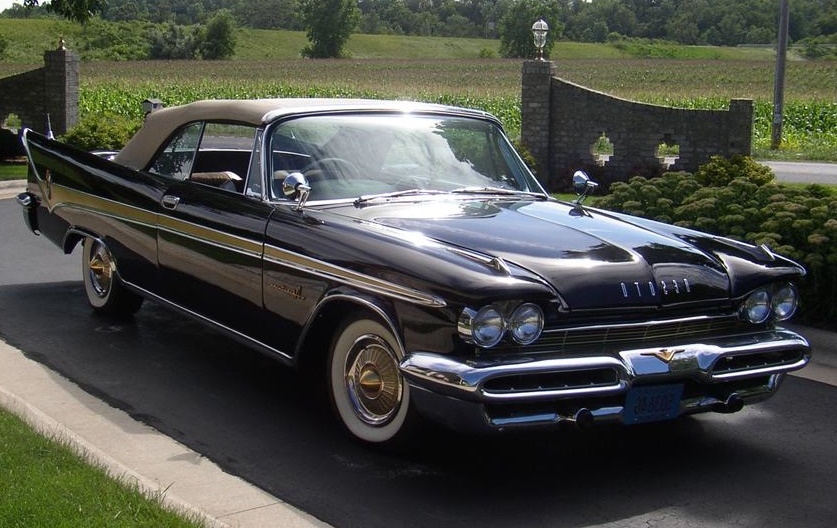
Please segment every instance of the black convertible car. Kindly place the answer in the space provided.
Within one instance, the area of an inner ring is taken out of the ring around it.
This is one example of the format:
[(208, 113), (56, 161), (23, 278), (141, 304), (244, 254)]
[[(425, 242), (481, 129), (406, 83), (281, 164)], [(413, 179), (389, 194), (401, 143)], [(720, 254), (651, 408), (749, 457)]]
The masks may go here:
[(480, 111), (414, 103), (352, 100), (279, 99), (199, 102), (152, 112), (137, 135), (118, 153), (94, 156), (28, 130), (23, 141), (30, 161), (29, 189), (18, 197), (28, 226), (68, 253), (81, 243), (86, 296), (94, 310), (117, 315), (136, 312), (145, 298), (166, 304), (282, 361), (323, 378), (338, 418), (351, 435), (370, 443), (392, 442), (409, 434), (419, 416), (468, 431), (498, 431), (569, 424), (642, 423), (706, 411), (733, 412), (775, 393), (785, 373), (804, 367), (811, 353), (806, 339), (779, 325), (793, 315), (798, 301), (794, 281), (804, 276), (804, 268), (762, 247), (581, 205), (583, 197), (594, 184), (581, 172), (574, 176), (580, 199), (573, 203), (558, 202), (547, 194), (514, 151), (496, 119)]

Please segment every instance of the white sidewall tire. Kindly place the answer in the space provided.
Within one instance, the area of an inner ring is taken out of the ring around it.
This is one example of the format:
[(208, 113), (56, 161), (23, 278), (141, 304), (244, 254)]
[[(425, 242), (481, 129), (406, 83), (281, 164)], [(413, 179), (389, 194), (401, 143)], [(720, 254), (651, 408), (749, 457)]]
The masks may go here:
[(107, 248), (100, 243), (90, 238), (86, 238), (83, 243), (83, 250), (82, 255), (83, 279), (86, 295), (89, 303), (95, 310), (103, 310), (107, 308), (114, 291), (114, 283), (115, 277), (111, 276), (109, 287), (104, 293), (100, 293), (94, 285), (94, 280), (91, 276), (91, 261), (94, 256), (94, 251), (97, 251), (100, 247), (109, 254)]
[[(89, 304), (97, 313), (119, 316), (127, 316), (136, 313), (143, 303), (143, 298), (136, 294), (127, 290), (119, 279), (114, 258), (105, 244), (92, 238), (87, 238), (83, 241), (82, 260), (82, 270), (85, 293)], [(94, 273), (93, 267), (97, 267), (98, 271)]]
[(410, 413), (410, 387), (400, 374), (401, 384), (401, 398), (396, 411), (385, 424), (373, 425), (360, 418), (350, 397), (346, 373), (349, 356), (356, 341), (364, 336), (376, 336), (384, 341), (400, 361), (404, 355), (391, 331), (375, 320), (359, 319), (346, 324), (334, 341), (329, 356), (328, 374), (329, 391), (335, 411), (344, 427), (355, 437), (365, 442), (379, 444), (391, 442), (404, 430)]

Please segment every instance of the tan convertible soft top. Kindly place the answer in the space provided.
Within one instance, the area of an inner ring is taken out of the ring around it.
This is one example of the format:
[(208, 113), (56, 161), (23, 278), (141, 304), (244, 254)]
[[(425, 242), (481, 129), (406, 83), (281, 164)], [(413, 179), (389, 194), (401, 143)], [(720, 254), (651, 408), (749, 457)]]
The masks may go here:
[[(115, 157), (113, 161), (122, 165), (138, 170), (145, 168), (163, 142), (176, 130), (187, 123), (206, 120), (234, 122), (261, 126), (281, 116), (297, 112), (320, 111), (343, 109), (405, 111), (453, 109), (437, 105), (398, 101), (352, 99), (339, 99), (290, 98), (284, 99), (222, 100), (205, 100), (159, 110), (148, 115), (143, 126), (137, 133)], [(462, 113), (467, 111), (462, 109), (454, 109)]]

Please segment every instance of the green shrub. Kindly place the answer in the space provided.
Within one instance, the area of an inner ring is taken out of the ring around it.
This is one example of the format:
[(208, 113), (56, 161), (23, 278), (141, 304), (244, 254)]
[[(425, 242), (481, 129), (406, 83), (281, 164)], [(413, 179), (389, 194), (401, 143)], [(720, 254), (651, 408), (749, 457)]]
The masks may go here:
[(63, 141), (82, 149), (90, 151), (95, 150), (120, 150), (141, 126), (140, 122), (118, 115), (111, 114), (109, 115), (97, 115), (83, 118), (79, 123), (59, 139)]
[(729, 185), (733, 180), (742, 179), (749, 181), (758, 186), (766, 184), (774, 180), (774, 176), (770, 168), (757, 162), (748, 156), (740, 155), (734, 155), (728, 158), (721, 156), (713, 156), (708, 163), (698, 168), (694, 176), (700, 185), (718, 187)]
[(804, 187), (776, 184), (768, 168), (768, 174), (751, 158), (728, 159), (714, 158), (694, 175), (685, 172), (667, 173), (655, 178), (634, 177), (627, 182), (613, 183), (610, 194), (597, 200), (596, 206), (678, 225), (757, 244), (767, 244), (771, 249), (804, 265), (809, 273), (801, 285), (803, 301), (799, 317), (803, 322), (833, 328), (837, 317), (837, 236), (837, 195), (827, 187), (816, 185)]

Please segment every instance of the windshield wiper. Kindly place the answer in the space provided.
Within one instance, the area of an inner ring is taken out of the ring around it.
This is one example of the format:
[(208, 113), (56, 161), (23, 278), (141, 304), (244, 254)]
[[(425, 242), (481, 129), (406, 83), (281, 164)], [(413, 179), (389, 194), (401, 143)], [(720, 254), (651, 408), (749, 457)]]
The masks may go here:
[(448, 191), (443, 191), (428, 189), (411, 188), (413, 189), (410, 189), (370, 195), (362, 195), (355, 199), (354, 205), (358, 206), (373, 200), (385, 200), (398, 197), (435, 194), (448, 194)]
[(513, 196), (517, 196), (522, 195), (535, 198), (548, 199), (546, 195), (540, 193), (503, 188), (493, 187), (470, 186), (468, 187), (463, 187), (452, 190), (451, 193), (464, 194), (495, 194)]

